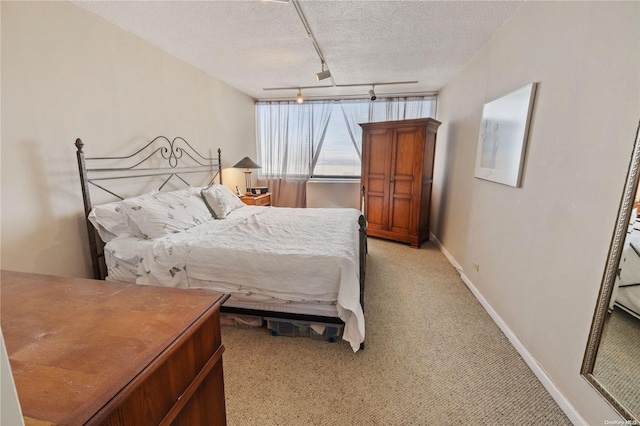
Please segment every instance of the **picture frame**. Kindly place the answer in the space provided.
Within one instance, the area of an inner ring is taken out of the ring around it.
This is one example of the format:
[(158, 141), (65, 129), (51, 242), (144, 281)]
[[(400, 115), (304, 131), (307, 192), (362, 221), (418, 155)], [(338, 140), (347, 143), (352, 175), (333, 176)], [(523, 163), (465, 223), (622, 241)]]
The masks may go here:
[(475, 168), (475, 177), (514, 187), (520, 187), (525, 154), (537, 83), (530, 83), (484, 105), (482, 116)]

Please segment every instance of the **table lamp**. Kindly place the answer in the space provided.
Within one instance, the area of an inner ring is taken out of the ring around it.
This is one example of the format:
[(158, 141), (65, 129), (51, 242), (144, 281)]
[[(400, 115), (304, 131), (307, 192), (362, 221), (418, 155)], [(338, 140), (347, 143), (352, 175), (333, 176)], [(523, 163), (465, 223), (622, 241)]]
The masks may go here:
[(261, 168), (261, 166), (257, 164), (252, 160), (248, 157), (244, 157), (244, 158), (234, 165), (233, 168), (240, 168), (245, 169), (244, 171), (245, 175), (246, 191), (247, 194), (250, 193), (251, 181), (251, 169)]

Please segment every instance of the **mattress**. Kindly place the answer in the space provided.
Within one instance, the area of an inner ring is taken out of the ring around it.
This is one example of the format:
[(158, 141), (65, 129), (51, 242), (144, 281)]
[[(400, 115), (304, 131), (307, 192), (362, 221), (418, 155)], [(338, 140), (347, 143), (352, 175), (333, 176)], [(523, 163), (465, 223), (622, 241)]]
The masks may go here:
[(108, 269), (108, 279), (142, 284), (184, 288), (201, 288), (229, 293), (232, 297), (226, 305), (253, 304), (271, 308), (263, 310), (339, 316), (345, 323), (343, 337), (356, 351), (364, 339), (364, 317), (360, 304), (358, 219), (360, 212), (355, 209), (296, 209), (247, 206), (234, 211), (224, 219), (207, 222), (185, 231), (162, 238), (147, 240), (131, 237), (112, 240), (105, 247), (105, 259)]
[(619, 288), (617, 293), (616, 300), (616, 305), (622, 308), (626, 311), (640, 319), (640, 285), (631, 285), (625, 286)]

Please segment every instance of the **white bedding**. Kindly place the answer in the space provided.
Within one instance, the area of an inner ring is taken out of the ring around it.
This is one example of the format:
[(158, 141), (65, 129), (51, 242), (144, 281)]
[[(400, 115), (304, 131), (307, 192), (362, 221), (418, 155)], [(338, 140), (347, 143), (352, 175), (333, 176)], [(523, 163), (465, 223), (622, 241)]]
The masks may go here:
[(637, 220), (632, 223), (626, 236), (620, 261), (618, 275), (615, 282), (610, 307), (617, 305), (621, 307), (628, 312), (640, 318), (640, 230), (637, 229), (639, 224)]
[(143, 284), (187, 288), (203, 288), (230, 293), (235, 301), (255, 303), (307, 303), (319, 305), (334, 305), (339, 317), (345, 322), (343, 338), (349, 342), (355, 352), (364, 338), (364, 318), (360, 300), (359, 275), (358, 219), (360, 212), (355, 209), (296, 209), (246, 206), (235, 210), (224, 219), (210, 221), (179, 233), (156, 239), (125, 238), (113, 240), (105, 246), (105, 258), (109, 272), (109, 279)]
[(631, 286), (619, 287), (616, 299), (616, 304), (621, 307), (628, 312), (632, 314), (640, 319), (640, 285)]

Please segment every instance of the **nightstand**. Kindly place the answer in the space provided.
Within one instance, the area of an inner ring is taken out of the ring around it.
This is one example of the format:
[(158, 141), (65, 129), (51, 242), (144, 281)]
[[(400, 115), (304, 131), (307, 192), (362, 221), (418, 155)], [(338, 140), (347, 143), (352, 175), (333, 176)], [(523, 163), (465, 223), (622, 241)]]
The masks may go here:
[(266, 194), (254, 195), (246, 195), (239, 197), (245, 204), (255, 206), (271, 206), (271, 193), (264, 193)]

